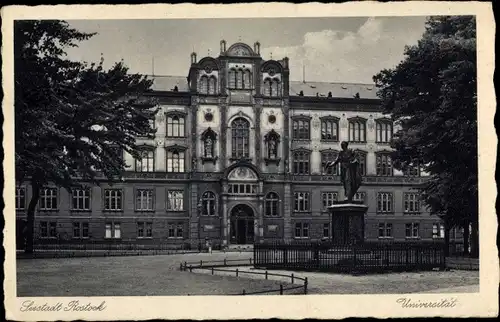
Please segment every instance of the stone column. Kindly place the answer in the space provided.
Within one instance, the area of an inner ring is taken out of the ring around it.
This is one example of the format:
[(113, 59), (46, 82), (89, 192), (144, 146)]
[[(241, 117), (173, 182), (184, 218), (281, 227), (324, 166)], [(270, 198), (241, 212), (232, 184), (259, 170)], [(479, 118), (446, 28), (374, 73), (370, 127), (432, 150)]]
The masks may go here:
[(229, 242), (230, 234), (229, 229), (230, 225), (227, 210), (227, 201), (228, 203), (226, 192), (227, 194), (227, 182), (223, 182), (222, 185), (222, 189), (223, 193), (222, 198), (222, 234), (222, 244), (223, 246), (227, 246)]
[(262, 142), (261, 135), (261, 119), (262, 107), (260, 104), (256, 104), (254, 107), (255, 123), (255, 163), (257, 167), (261, 168), (262, 153), (261, 150), (262, 145), (261, 140)]
[(228, 128), (227, 121), (227, 106), (225, 102), (219, 104), (220, 112), (220, 164), (220, 168), (223, 172), (225, 168), (227, 163), (227, 158), (226, 160), (227, 152), (227, 126)]

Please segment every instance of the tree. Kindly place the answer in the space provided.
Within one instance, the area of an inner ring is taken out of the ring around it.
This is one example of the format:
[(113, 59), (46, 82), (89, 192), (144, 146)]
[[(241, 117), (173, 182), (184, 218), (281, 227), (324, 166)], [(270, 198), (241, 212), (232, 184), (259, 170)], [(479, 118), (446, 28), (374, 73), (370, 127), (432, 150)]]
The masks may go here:
[(470, 16), (442, 16), (428, 18), (423, 36), (417, 45), (406, 47), (404, 60), (393, 69), (383, 70), (373, 78), (376, 84), (385, 112), (390, 113), (400, 129), (395, 135), (392, 143), (394, 166), (404, 170), (419, 164), (430, 176), (421, 188), (423, 198), (432, 213), (440, 215), (448, 227), (458, 226), (467, 228), (472, 225), (473, 254), (478, 255), (477, 231), (478, 223), (477, 106), (476, 71), (476, 31), (475, 18)]
[(102, 174), (111, 182), (120, 178), (125, 168), (124, 159), (119, 157), (125, 150), (139, 159), (139, 149), (135, 140), (136, 136), (154, 137), (154, 131), (149, 124), (157, 112), (154, 101), (146, 97), (153, 82), (142, 75), (130, 75), (121, 61), (108, 70), (103, 69), (103, 59), (98, 65), (71, 61), (66, 58), (65, 49), (93, 36), (71, 28), (65, 21), (16, 21), (15, 26), (14, 44), (15, 48), (15, 129), (16, 181), (30, 183), (33, 191), (27, 210), (27, 226), (25, 252), (33, 252), (33, 237), (35, 209), (40, 197), (40, 189), (49, 182), (69, 190), (86, 182), (98, 184)]

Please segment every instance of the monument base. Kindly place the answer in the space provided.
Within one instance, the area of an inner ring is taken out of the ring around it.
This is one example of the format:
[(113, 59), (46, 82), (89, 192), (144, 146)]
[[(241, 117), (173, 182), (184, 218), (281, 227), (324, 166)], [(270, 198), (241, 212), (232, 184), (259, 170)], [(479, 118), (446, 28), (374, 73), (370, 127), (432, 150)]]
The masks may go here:
[(364, 216), (368, 208), (367, 206), (361, 203), (342, 201), (341, 202), (337, 202), (328, 207), (331, 216), (332, 230), (332, 241), (336, 244), (359, 244), (364, 242)]

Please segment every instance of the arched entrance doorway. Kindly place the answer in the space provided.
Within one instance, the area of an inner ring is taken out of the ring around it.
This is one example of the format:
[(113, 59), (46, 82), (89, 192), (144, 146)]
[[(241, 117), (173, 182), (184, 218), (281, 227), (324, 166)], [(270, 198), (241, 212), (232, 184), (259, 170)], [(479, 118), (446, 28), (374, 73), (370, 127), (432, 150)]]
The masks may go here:
[(244, 204), (239, 204), (234, 207), (231, 211), (230, 220), (230, 244), (250, 244), (254, 242), (254, 213), (253, 209), (249, 206)]

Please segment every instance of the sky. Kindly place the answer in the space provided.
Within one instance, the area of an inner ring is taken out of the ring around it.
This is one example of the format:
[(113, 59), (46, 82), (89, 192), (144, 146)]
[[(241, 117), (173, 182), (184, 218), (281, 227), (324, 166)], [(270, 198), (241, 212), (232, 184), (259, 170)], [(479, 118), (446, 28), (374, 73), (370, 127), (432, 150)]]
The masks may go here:
[(241, 41), (251, 46), (257, 41), (261, 43), (261, 56), (265, 59), (281, 59), (289, 56), (290, 72), (290, 79), (302, 81), (304, 68), (306, 81), (340, 82), (351, 83), (372, 83), (372, 77), (382, 69), (395, 67), (403, 58), (404, 46), (416, 44), (422, 35), (426, 18), (422, 15), (414, 17), (365, 17), (275, 18), (230, 19), (173, 19), (151, 20), (69, 20), (70, 26), (84, 32), (98, 32), (89, 40), (84, 41), (76, 48), (69, 48), (67, 52), (70, 59), (97, 63), (102, 55), (106, 68), (123, 59), (131, 73), (151, 74), (162, 75), (187, 76), (190, 64), (190, 53), (196, 51), (199, 60), (206, 56), (218, 57), (220, 49), (220, 40), (226, 39), (228, 49), (231, 44)]

